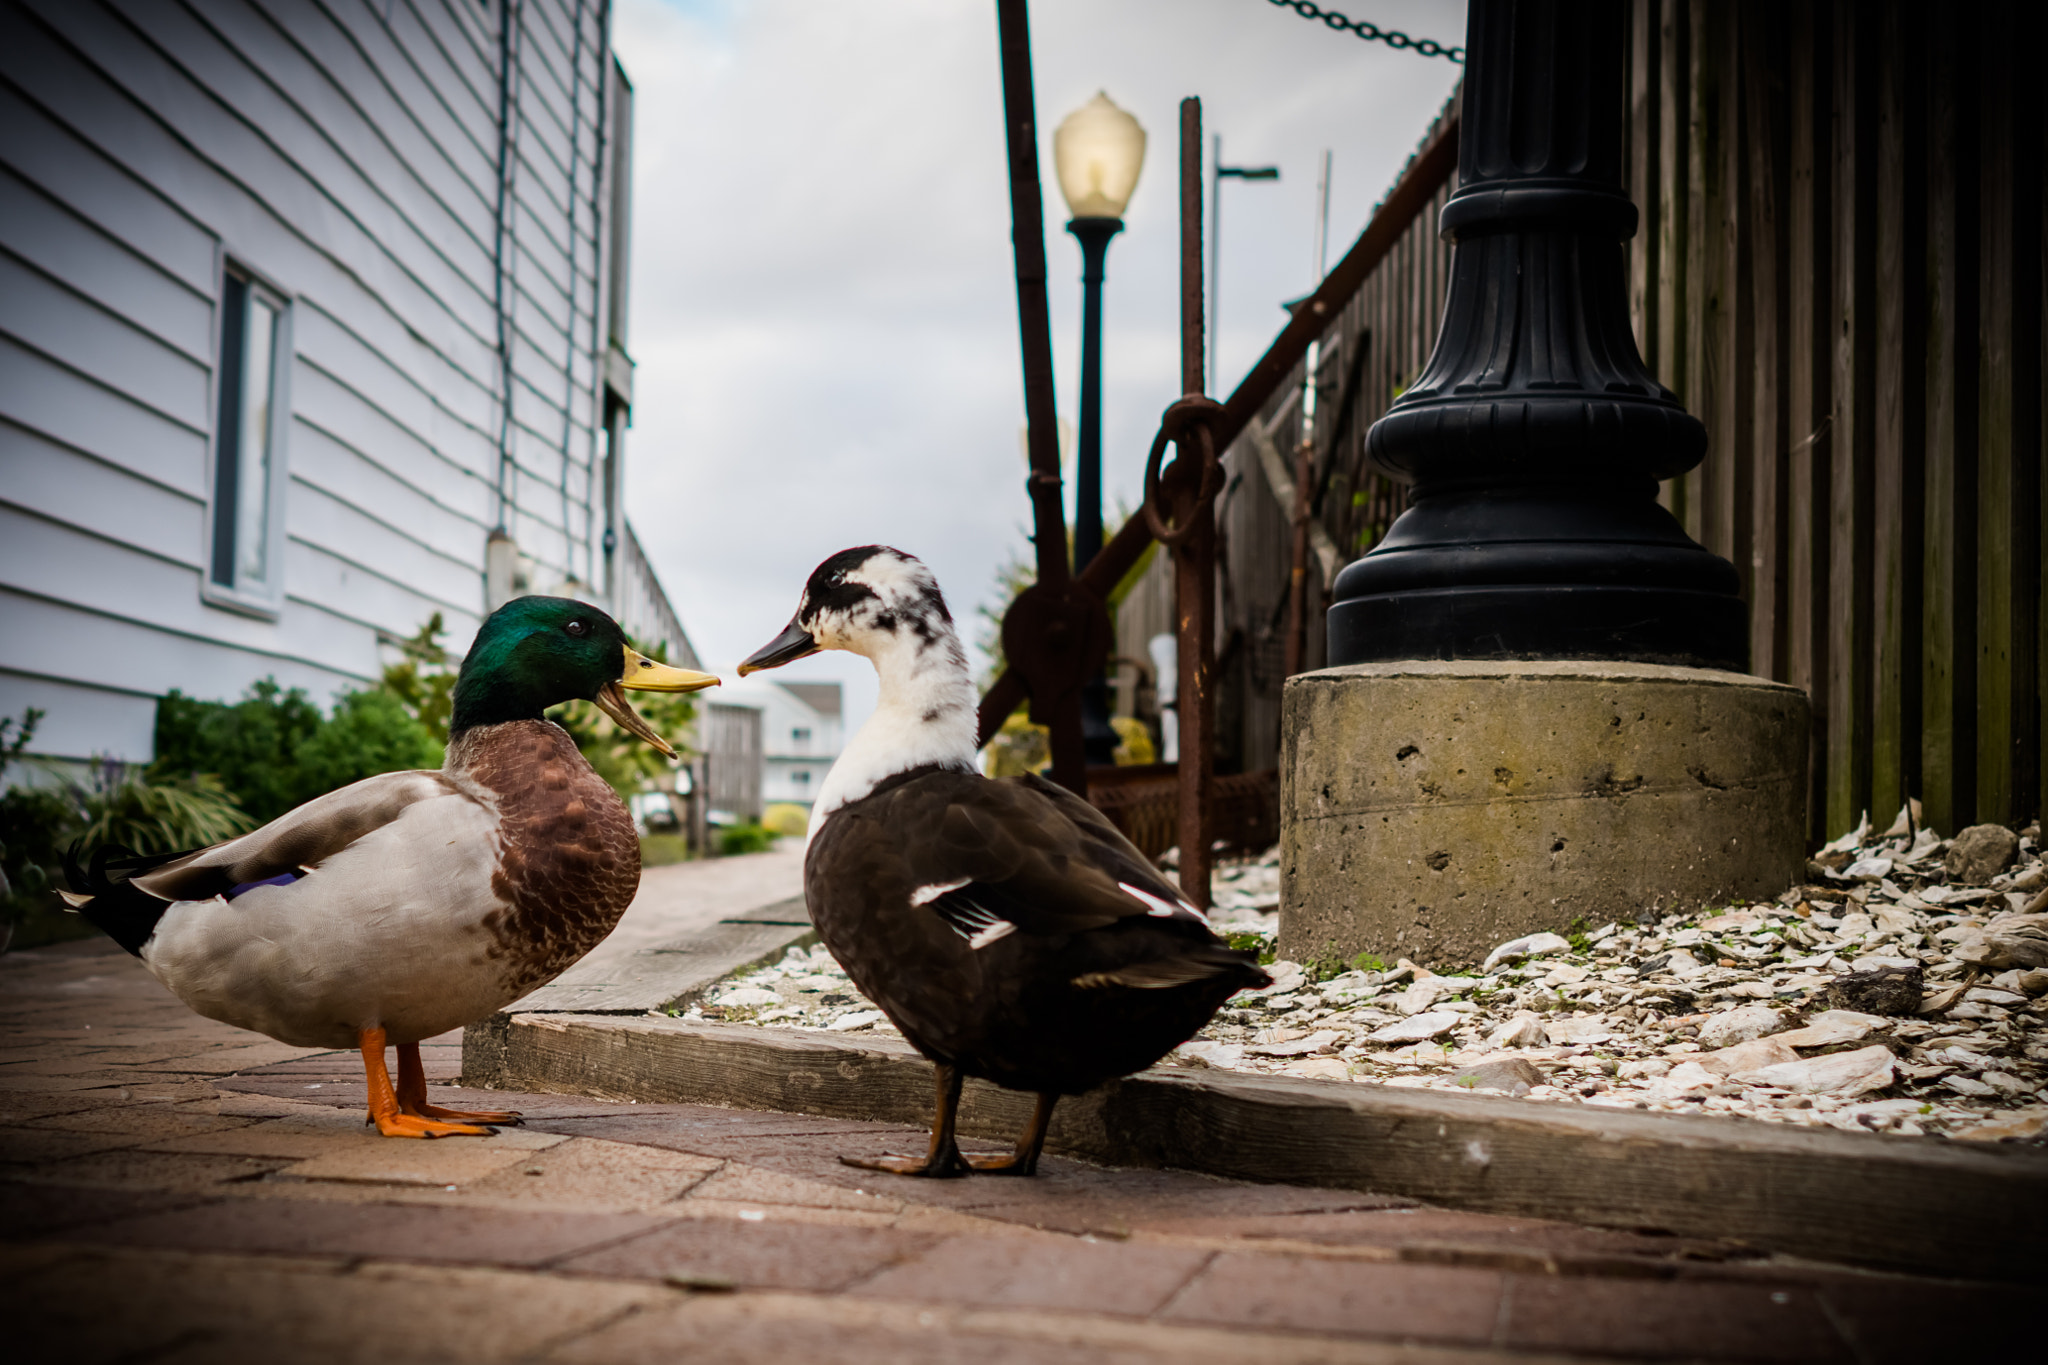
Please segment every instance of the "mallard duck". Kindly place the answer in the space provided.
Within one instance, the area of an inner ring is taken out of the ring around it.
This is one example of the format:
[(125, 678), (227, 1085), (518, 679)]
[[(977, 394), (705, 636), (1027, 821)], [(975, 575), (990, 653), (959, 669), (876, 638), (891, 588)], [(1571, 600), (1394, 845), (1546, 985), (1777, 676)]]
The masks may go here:
[[(976, 692), (943, 595), (925, 564), (895, 549), (869, 545), (836, 554), (813, 571), (789, 627), (739, 667), (742, 674), (778, 666), (828, 648), (867, 656), (881, 680), (877, 709), (833, 765), (813, 807), (805, 865), (806, 900), (821, 938), (855, 983), (936, 1068), (936, 1116), (926, 1155), (842, 1159), (851, 1165), (915, 1176), (1034, 1173), (1057, 1098), (1148, 1067), (1198, 1030), (1233, 992), (1271, 984), (1251, 955), (1229, 949), (1140, 851), (1086, 801), (1037, 776), (985, 779), (976, 768)], [(1033, 1115), (1011, 1154), (962, 1156), (954, 1139), (955, 1110), (967, 1075), (1038, 1096)]]
[[(716, 677), (662, 665), (635, 651), (610, 616), (580, 601), (537, 596), (514, 599), (484, 621), (456, 679), (446, 762), (441, 770), (390, 772), (333, 791), (238, 839), (183, 854), (137, 857), (101, 847), (82, 870), (75, 854), (66, 858), (70, 905), (123, 946), (197, 1013), (301, 1047), (360, 1048), (368, 1082), (370, 1118), (386, 1137), (490, 1133), (485, 1124), (513, 1122), (516, 1113), (455, 1111), (428, 1104), (419, 1041), (484, 1017), (557, 976), (608, 935), (632, 899), (640, 879), (637, 834), (624, 804), (544, 709), (579, 697), (592, 700), (619, 725), (673, 758), (674, 751), (627, 702), (624, 689), (687, 692), (716, 684)], [(398, 1046), (399, 1076), (395, 1091), (384, 1061), (387, 1043)]]

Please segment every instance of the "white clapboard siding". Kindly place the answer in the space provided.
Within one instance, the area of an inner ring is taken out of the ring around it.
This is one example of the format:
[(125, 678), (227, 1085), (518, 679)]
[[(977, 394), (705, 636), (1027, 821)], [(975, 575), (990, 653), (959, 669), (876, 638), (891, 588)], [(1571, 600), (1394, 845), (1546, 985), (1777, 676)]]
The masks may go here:
[[(116, 691), (134, 690), (160, 696), (174, 689), (196, 697), (237, 697), (246, 687), (245, 679), (272, 677), (283, 687), (299, 687), (325, 706), (339, 690), (363, 685), (363, 677), (280, 651), (223, 648), (221, 641), (122, 616), (99, 613), (0, 587), (0, 609), (11, 623), (18, 623), (25, 638), (11, 647), (8, 674), (80, 683), (80, 660), (117, 660)], [(375, 645), (374, 631), (319, 613), (317, 626), (331, 635), (355, 640), (358, 649)], [(57, 756), (83, 758), (97, 753), (129, 758), (137, 756), (98, 746), (84, 751), (61, 752)]]
[(9, 84), (0, 81), (0, 123), (9, 133), (0, 143), (0, 161), (47, 196), (210, 301), (215, 293), (216, 236), (83, 138), (27, 100)]
[(22, 718), (30, 708), (44, 712), (32, 740), (38, 753), (86, 759), (97, 754), (148, 753), (152, 750), (157, 697), (150, 694), (51, 678), (0, 671), (0, 715)]
[(197, 572), (201, 570), (207, 507), (196, 491), (138, 478), (131, 472), (45, 438), (39, 434), (0, 419), (0, 503), (114, 541), (126, 544)]
[[(486, 610), (485, 552), (495, 527), (511, 533), (533, 589), (594, 592), (690, 654), (679, 622), (625, 525), (616, 583), (604, 584), (603, 349), (609, 336), (612, 68), (603, 0), (0, 0), (0, 464), (0, 714), (48, 710), (37, 748), (62, 757), (149, 758), (151, 699), (175, 687), (191, 696), (233, 698), (267, 675), (327, 703), (338, 689), (374, 681), (395, 643), (439, 612), (452, 648), (466, 648)], [(285, 297), (290, 317), (280, 592), (274, 612), (232, 610), (205, 599), (223, 270), (245, 270)], [(80, 657), (121, 662), (81, 679)]]
[[(478, 610), (431, 599), (412, 584), (397, 579), (376, 567), (347, 559), (330, 550), (293, 539), (286, 544), (286, 567), (294, 600), (387, 636), (410, 634), (437, 611), (441, 613), (447, 634), (442, 643), (457, 652), (465, 651), (483, 617)], [(483, 555), (482, 537), (477, 538), (476, 555)]]
[(192, 287), (10, 171), (0, 168), (0, 248), (33, 270), (126, 319), (132, 325), (186, 355), (204, 368), (211, 363), (212, 293)]
[(176, 422), (107, 385), (100, 378), (80, 373), (10, 338), (0, 326), (0, 416), (136, 474), (203, 497), (207, 434)]
[[(438, 447), (376, 406), (363, 392), (349, 387), (311, 361), (302, 349), (293, 375), (293, 418), (300, 427), (311, 429), (374, 464), (416, 494), (487, 530), (492, 523), (493, 510), (486, 445), (473, 429), (449, 430), (449, 439)], [(458, 452), (473, 453), (469, 464), (454, 458)]]

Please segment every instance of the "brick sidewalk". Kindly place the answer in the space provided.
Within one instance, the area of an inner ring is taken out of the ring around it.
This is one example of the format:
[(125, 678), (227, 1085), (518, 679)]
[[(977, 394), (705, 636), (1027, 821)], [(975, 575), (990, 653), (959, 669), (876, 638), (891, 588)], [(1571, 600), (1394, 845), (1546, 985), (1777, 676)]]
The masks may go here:
[(1756, 1258), (1729, 1246), (1420, 1207), (1409, 1200), (1048, 1160), (1039, 1180), (903, 1181), (839, 1165), (837, 1153), (920, 1150), (922, 1132), (800, 1116), (457, 1090), (458, 1037), (424, 1048), (439, 1103), (525, 1109), (530, 1123), (489, 1139), (382, 1140), (362, 1125), (362, 1077), (353, 1054), (292, 1049), (192, 1016), (118, 949), (92, 944), (0, 957), (0, 1303), (12, 1360), (94, 1361), (668, 1361), (702, 1349), (726, 1365), (757, 1361), (1477, 1362), (1608, 1359), (1886, 1362), (1990, 1358), (1996, 1333), (2015, 1323), (2013, 1289), (1876, 1275)]

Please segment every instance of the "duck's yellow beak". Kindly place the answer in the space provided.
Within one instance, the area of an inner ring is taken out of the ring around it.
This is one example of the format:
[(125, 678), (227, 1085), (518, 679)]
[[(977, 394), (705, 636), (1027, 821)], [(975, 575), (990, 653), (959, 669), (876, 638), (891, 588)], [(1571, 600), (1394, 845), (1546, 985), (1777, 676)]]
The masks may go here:
[(665, 692), (692, 692), (720, 684), (720, 679), (714, 675), (672, 667), (656, 662), (627, 645), (625, 652), (624, 670), (619, 685), (626, 689)]
[(622, 728), (642, 739), (671, 759), (677, 756), (674, 748), (635, 711), (625, 697), (625, 689), (666, 692), (690, 692), (717, 685), (720, 681), (716, 676), (660, 664), (628, 646), (625, 650), (624, 672), (620, 679), (601, 688), (593, 699), (594, 703)]

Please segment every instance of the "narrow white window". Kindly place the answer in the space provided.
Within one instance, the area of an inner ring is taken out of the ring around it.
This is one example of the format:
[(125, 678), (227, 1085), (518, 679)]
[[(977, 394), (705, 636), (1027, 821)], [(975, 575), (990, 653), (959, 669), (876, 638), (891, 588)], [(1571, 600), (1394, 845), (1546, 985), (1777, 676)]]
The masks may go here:
[(290, 357), (287, 306), (279, 296), (232, 268), (224, 275), (212, 489), (212, 542), (209, 555), (208, 596), (224, 605), (273, 613), (280, 599), (284, 476), (284, 438), (287, 422)]

